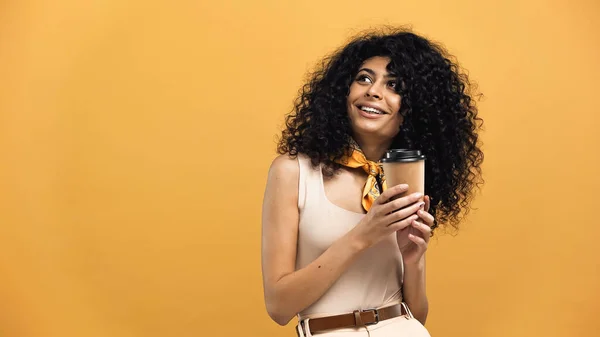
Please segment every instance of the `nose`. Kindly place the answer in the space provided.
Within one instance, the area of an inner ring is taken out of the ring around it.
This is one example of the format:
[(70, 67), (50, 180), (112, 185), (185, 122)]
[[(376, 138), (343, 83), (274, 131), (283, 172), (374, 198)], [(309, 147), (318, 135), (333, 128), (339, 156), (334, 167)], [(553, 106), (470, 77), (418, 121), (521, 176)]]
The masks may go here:
[(381, 89), (382, 91), (382, 89), (379, 84), (373, 83), (368, 89), (366, 92), (365, 96), (368, 97), (372, 97), (377, 99), (381, 99), (382, 97)]

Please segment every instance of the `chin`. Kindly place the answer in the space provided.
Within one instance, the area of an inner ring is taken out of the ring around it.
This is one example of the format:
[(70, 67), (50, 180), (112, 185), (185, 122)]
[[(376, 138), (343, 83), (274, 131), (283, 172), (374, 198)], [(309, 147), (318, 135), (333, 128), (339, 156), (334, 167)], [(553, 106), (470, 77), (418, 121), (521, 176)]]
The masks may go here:
[[(394, 138), (398, 134), (401, 123), (399, 123), (393, 118), (388, 118), (376, 120), (371, 120), (363, 118), (360, 116), (351, 117), (351, 127), (354, 135), (370, 139), (389, 140)], [(397, 124), (396, 128), (391, 124)]]
[(361, 126), (357, 125), (353, 127), (353, 134), (362, 137), (371, 139), (375, 139), (386, 140), (392, 139), (398, 134), (391, 134), (388, 129), (383, 131), (381, 127)]

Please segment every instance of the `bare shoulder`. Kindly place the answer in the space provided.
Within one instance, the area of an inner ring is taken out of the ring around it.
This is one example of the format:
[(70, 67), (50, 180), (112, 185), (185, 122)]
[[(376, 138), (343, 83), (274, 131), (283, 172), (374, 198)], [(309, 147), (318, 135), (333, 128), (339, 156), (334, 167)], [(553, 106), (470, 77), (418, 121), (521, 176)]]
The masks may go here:
[(286, 154), (276, 157), (271, 164), (269, 171), (269, 181), (274, 180), (283, 183), (290, 183), (292, 182), (297, 183), (299, 174), (299, 165), (297, 157), (292, 157)]
[(297, 205), (299, 193), (299, 187), (300, 171), (298, 158), (292, 157), (288, 155), (278, 155), (270, 165), (263, 204), (263, 210), (266, 212), (279, 212), (284, 211), (289, 208), (289, 211), (293, 210), (297, 211)]

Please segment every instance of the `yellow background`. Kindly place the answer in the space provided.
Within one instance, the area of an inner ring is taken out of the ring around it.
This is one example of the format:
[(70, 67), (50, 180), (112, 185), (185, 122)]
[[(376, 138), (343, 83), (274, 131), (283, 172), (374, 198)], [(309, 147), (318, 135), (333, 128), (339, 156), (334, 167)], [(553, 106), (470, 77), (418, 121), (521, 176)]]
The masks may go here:
[(429, 245), (428, 290), (431, 308), (427, 326), (434, 336), (591, 336), (599, 332), (600, 294), (600, 224), (594, 213), (598, 208), (600, 144), (598, 96), (600, 72), (600, 6), (597, 1), (375, 1), (118, 1), (13, 1), (0, 2), (0, 337), (101, 336), (293, 336), (292, 323), (283, 329), (270, 321), (263, 306), (260, 267), (260, 210), (267, 169), (274, 154), (275, 136), (308, 69), (358, 30), (380, 24), (412, 24), (416, 31), (445, 44), (479, 84), (486, 97), (479, 106), (485, 121), (485, 186), (475, 204), (476, 210), (458, 236), (441, 235)]

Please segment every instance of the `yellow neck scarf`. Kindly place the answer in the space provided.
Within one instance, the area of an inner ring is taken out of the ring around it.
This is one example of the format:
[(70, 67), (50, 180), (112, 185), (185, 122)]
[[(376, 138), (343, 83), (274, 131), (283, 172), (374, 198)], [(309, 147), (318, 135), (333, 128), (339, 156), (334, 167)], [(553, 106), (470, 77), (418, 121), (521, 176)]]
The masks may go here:
[[(362, 151), (355, 146), (351, 156), (343, 158), (338, 163), (347, 167), (354, 168), (362, 168), (368, 175), (367, 181), (363, 189), (362, 207), (367, 211), (368, 211), (377, 197), (387, 188), (383, 172), (383, 170), (380, 165), (367, 159)], [(383, 190), (381, 192), (377, 183), (378, 175), (380, 177)]]

